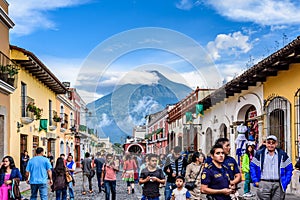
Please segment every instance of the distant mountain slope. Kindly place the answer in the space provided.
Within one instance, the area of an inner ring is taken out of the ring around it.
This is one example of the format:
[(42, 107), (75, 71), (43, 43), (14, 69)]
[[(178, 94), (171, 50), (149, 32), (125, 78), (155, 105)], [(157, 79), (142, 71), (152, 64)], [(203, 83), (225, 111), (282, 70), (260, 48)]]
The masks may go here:
[(101, 137), (105, 137), (109, 136), (112, 142), (122, 143), (128, 135), (132, 135), (132, 129), (134, 125), (140, 125), (145, 123), (145, 116), (149, 114), (157, 112), (165, 108), (167, 104), (172, 104), (176, 103), (188, 95), (192, 90), (192, 89), (183, 84), (177, 83), (169, 80), (157, 71), (152, 71), (159, 79), (157, 84), (148, 85), (136, 84), (128, 84), (121, 86), (111, 93), (87, 105), (87, 106), (96, 116), (89, 120), (89, 125), (90, 127), (94, 125)]

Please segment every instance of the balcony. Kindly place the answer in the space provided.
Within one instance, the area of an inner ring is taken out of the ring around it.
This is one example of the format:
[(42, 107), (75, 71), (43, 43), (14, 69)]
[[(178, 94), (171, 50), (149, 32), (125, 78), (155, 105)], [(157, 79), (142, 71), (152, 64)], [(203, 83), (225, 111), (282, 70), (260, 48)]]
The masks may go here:
[(61, 128), (60, 130), (63, 134), (68, 128), (68, 115), (64, 113), (61, 113), (61, 116), (63, 116), (61, 122)]
[(49, 117), (52, 117), (52, 119), (49, 119), (49, 130), (52, 131), (56, 130), (57, 126), (57, 123), (60, 122), (61, 118), (57, 116), (57, 112), (53, 110), (52, 113), (53, 114)]
[(17, 64), (13, 61), (11, 60), (5, 55), (0, 51), (0, 80), (1, 80), (13, 87), (16, 88), (17, 84), (17, 76), (18, 72), (20, 69)]
[(21, 107), (22, 116), (21, 119), (22, 124), (28, 124), (34, 121), (34, 113), (29, 111), (28, 111), (27, 107), (29, 104), (33, 104), (34, 103), (34, 99), (30, 98), (32, 97), (26, 96), (22, 96), (21, 99), (22, 102), (21, 103), (22, 106)]

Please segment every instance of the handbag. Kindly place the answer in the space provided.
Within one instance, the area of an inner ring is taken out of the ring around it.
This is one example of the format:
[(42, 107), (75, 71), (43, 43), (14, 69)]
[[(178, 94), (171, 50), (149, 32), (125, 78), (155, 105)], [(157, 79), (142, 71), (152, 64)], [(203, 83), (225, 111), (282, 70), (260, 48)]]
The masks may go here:
[(95, 170), (93, 169), (91, 169), (90, 174), (90, 178), (93, 178), (95, 175)]
[(194, 181), (190, 181), (185, 183), (185, 188), (189, 190), (193, 190), (196, 186), (196, 182), (197, 178), (199, 175), (202, 168), (201, 165), (198, 173), (197, 176), (196, 176)]
[(19, 178), (16, 178), (12, 179), (12, 188), (13, 189), (9, 190), (9, 200), (21, 199), (21, 195), (20, 191), (19, 186), (20, 179)]
[(73, 177), (72, 176), (68, 170), (66, 170), (66, 179), (67, 183), (69, 183), (73, 181)]

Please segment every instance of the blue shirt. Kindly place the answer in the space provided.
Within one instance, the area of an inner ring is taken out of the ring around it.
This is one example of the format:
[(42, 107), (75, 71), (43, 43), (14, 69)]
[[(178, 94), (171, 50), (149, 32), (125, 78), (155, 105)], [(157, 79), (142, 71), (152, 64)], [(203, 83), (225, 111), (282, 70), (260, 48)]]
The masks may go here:
[[(203, 169), (203, 171), (201, 177), (201, 184), (209, 186), (207, 187), (209, 188), (218, 190), (220, 189), (229, 188), (230, 182), (229, 175), (229, 171), (225, 165), (222, 165), (222, 168), (218, 168), (212, 163)], [(217, 195), (209, 195), (212, 196), (217, 200), (231, 200), (231, 197), (226, 195), (219, 194)]]
[[(228, 168), (228, 172), (229, 174), (230, 180), (234, 180), (236, 174), (240, 173), (240, 171), (238, 165), (236, 161), (233, 157), (229, 156), (225, 156), (225, 158), (223, 164)], [(205, 167), (206, 167), (211, 164), (212, 164), (212, 159), (211, 157), (207, 157)]]
[(263, 165), (263, 170), (261, 175), (261, 179), (266, 179), (279, 180), (278, 156), (278, 151), (275, 149), (273, 156), (270, 155), (267, 149), (266, 148), (265, 155), (265, 159)]
[(45, 157), (41, 156), (36, 156), (30, 159), (26, 168), (26, 171), (30, 173), (30, 178), (29, 180), (30, 184), (47, 184), (48, 176), (48, 175), (47, 171), (51, 169), (52, 167), (49, 160)]

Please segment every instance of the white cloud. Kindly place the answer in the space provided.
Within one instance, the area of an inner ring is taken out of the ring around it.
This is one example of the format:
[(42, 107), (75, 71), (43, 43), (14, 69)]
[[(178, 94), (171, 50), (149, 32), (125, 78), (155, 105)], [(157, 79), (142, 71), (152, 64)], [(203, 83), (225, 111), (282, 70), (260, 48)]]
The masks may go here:
[(179, 9), (186, 10), (190, 10), (193, 6), (193, 0), (181, 0), (180, 2), (176, 3), (176, 7)]
[(271, 25), (294, 24), (300, 24), (300, 11), (299, 13), (300, 6), (299, 2), (294, 0), (280, 0), (282, 1), (274, 0), (253, 0), (249, 1), (241, 0), (207, 0), (202, 2), (211, 6), (221, 15), (233, 20), (237, 21), (248, 22), (254, 22), (261, 25)]
[(220, 59), (222, 53), (226, 53), (228, 55), (237, 55), (241, 53), (247, 53), (252, 47), (251, 43), (249, 43), (249, 36), (244, 35), (240, 32), (233, 32), (235, 33), (225, 34), (218, 34), (214, 41), (209, 42), (207, 45), (207, 50), (212, 58), (216, 60)]
[(27, 35), (39, 29), (56, 29), (56, 23), (50, 19), (47, 13), (49, 11), (57, 10), (57, 9), (70, 7), (85, 4), (92, 0), (50, 0), (52, 1), (46, 0), (9, 0), (9, 14), (16, 26), (12, 29), (12, 33), (19, 35)]

